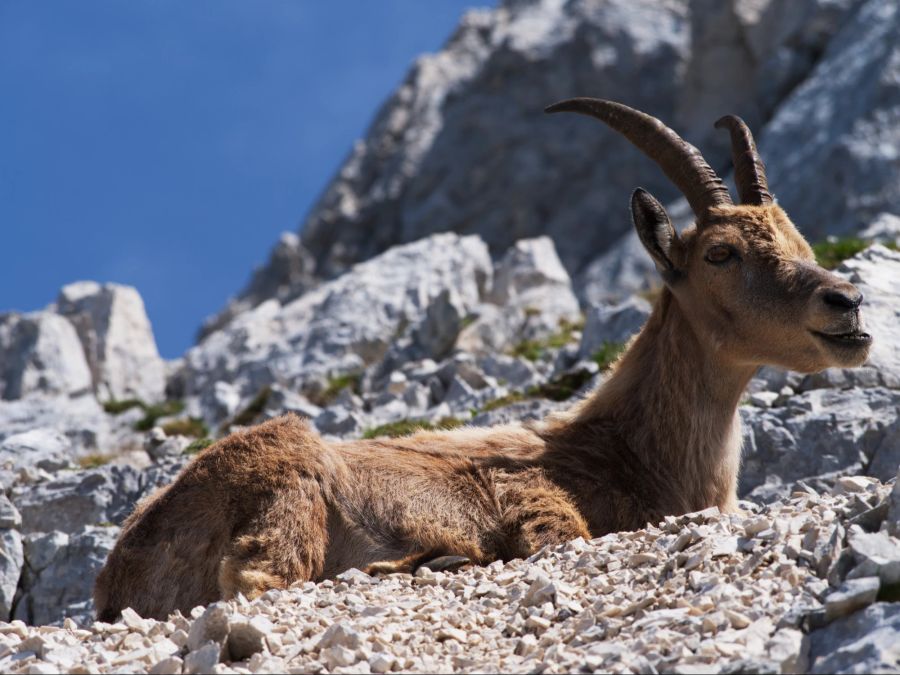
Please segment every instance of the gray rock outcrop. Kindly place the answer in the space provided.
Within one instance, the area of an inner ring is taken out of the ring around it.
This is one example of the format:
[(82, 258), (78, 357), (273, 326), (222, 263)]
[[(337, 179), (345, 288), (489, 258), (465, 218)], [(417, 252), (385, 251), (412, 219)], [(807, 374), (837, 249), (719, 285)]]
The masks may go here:
[[(35, 396), (14, 401), (0, 401), (0, 439), (5, 439), (25, 433), (39, 432), (62, 435), (69, 440), (71, 450), (68, 454), (71, 458), (95, 452), (109, 451), (110, 446), (118, 446), (117, 434), (130, 435), (130, 427), (114, 429), (117, 421), (110, 418), (92, 394), (85, 394), (77, 397), (55, 396)], [(6, 461), (11, 455), (0, 455), (1, 461)], [(28, 457), (21, 457), (27, 462)]]
[(313, 274), (315, 263), (308, 251), (303, 246), (297, 233), (283, 233), (279, 241), (272, 250), (268, 262), (255, 270), (248, 285), (237, 298), (231, 299), (225, 309), (204, 321), (198, 336), (200, 341), (211, 333), (223, 327), (239, 314), (252, 308), (264, 301), (273, 298), (284, 304), (315, 286), (317, 282)]
[[(657, 167), (600, 123), (571, 116), (544, 117), (541, 109), (555, 100), (584, 94), (619, 100), (659, 116), (699, 147), (723, 175), (730, 172), (727, 139), (711, 125), (722, 114), (739, 113), (756, 132), (770, 169), (771, 184), (799, 225), (814, 237), (853, 230), (879, 212), (900, 212), (895, 165), (889, 160), (900, 144), (896, 134), (892, 52), (897, 23), (891, 0), (707, 0), (572, 2), (509, 0), (495, 10), (469, 12), (442, 51), (419, 58), (402, 85), (393, 93), (304, 222), (292, 267), (276, 254), (213, 325), (222, 325), (234, 316), (234, 307), (256, 305), (269, 298), (298, 295), (319, 279), (331, 278), (390, 247), (442, 231), (479, 234), (495, 255), (503, 254), (517, 239), (550, 235), (569, 273), (576, 276), (631, 232), (626, 198), (640, 184), (666, 202), (678, 196)], [(615, 256), (585, 275), (583, 284), (591, 301), (626, 299), (617, 283), (632, 291), (651, 271), (640, 256)], [(834, 95), (861, 79), (862, 95)], [(823, 199), (807, 199), (809, 185), (822, 184)], [(850, 189), (860, 192), (860, 199), (839, 203)], [(830, 168), (818, 176), (820, 161)]]
[(461, 330), (455, 346), (466, 351), (482, 354), (506, 351), (519, 341), (544, 338), (560, 331), (561, 326), (580, 322), (581, 316), (578, 301), (573, 290), (571, 280), (559, 258), (552, 240), (548, 236), (517, 241), (498, 261), (494, 269), (494, 283), (484, 302), (473, 310), (471, 323)]
[[(874, 341), (866, 366), (876, 371), (877, 381), (886, 386), (900, 389), (900, 282), (900, 252), (890, 250), (877, 244), (843, 263), (837, 272), (857, 286), (866, 299), (863, 309), (866, 330), (872, 334)], [(847, 377), (861, 377), (862, 373), (856, 372), (852, 376), (847, 372)]]
[(143, 471), (130, 466), (110, 465), (85, 471), (64, 470), (34, 484), (19, 483), (12, 488), (11, 501), (0, 496), (0, 617), (7, 618), (14, 606), (14, 617), (35, 624), (59, 623), (67, 616), (85, 624), (93, 620), (92, 592), (94, 580), (116, 540), (121, 524), (140, 499), (173, 479), (187, 458), (182, 456), (166, 459)]
[(66, 285), (60, 292), (56, 305), (57, 312), (67, 318), (75, 327), (83, 347), (92, 376), (95, 391), (101, 400), (137, 398), (152, 402), (162, 399), (165, 386), (165, 372), (163, 362), (159, 355), (142, 299), (134, 288), (117, 284), (99, 284), (88, 280)]
[(900, 643), (900, 603), (876, 603), (859, 612), (836, 621), (823, 630), (813, 633), (811, 641), (811, 662), (810, 673), (861, 673), (896, 672), (900, 655), (896, 646)]
[[(163, 397), (166, 380), (166, 364), (159, 356), (141, 297), (134, 288), (113, 284), (102, 285), (92, 282), (79, 282), (63, 287), (56, 303), (43, 310), (27, 314), (11, 313), (0, 315), (0, 445), (0, 461), (9, 469), (11, 456), (17, 470), (47, 461), (46, 453), (31, 453), (28, 444), (21, 445), (22, 453), (5, 447), (7, 440), (21, 434), (39, 433), (65, 436), (67, 449), (52, 460), (59, 466), (65, 465), (65, 460), (92, 454), (111, 456), (138, 444), (132, 429), (138, 409), (117, 418), (108, 415), (100, 403), (114, 399), (139, 399), (153, 404)], [(46, 450), (55, 444), (41, 441), (36, 445)]]
[(24, 556), (22, 538), (21, 534), (17, 528), (21, 525), (21, 519), (16, 509), (5, 495), (0, 495), (0, 617), (6, 618), (10, 616), (24, 563)]
[(75, 329), (66, 319), (49, 312), (35, 312), (30, 314), (11, 314), (0, 315), (0, 398), (7, 400), (21, 399), (35, 394), (54, 395), (77, 395), (91, 390), (92, 385), (91, 374)]
[(786, 399), (779, 407), (762, 410), (752, 407), (741, 407), (744, 424), (743, 464), (740, 481), (740, 494), (756, 494), (757, 498), (787, 493), (795, 481), (835, 472), (865, 473), (888, 480), (894, 476), (900, 461), (900, 391), (876, 387), (865, 389), (818, 389)]
[(600, 350), (609, 345), (622, 345), (633, 335), (637, 333), (649, 317), (652, 310), (650, 303), (640, 297), (634, 297), (616, 305), (604, 305), (592, 307), (587, 314), (581, 342), (579, 346), (579, 357), (586, 359), (590, 358)]
[(24, 539), (24, 548), (26, 563), (21, 583), (22, 595), (17, 601), (14, 617), (38, 625), (61, 623), (67, 616), (83, 624), (89, 624), (93, 619), (92, 589), (94, 581), (113, 546), (120, 528), (108, 526), (90, 526), (70, 535), (59, 531), (26, 535)]
[(760, 151), (766, 162), (769, 181), (777, 198), (808, 238), (819, 241), (829, 234), (857, 233), (883, 212), (900, 213), (900, 127), (897, 123), (900, 112), (900, 6), (892, 0), (868, 0), (854, 13), (848, 14), (844, 24), (827, 46), (822, 57), (810, 74), (781, 105), (760, 136)]
[(29, 533), (59, 531), (69, 534), (77, 532), (86, 526), (109, 524), (121, 525), (139, 499), (172, 480), (186, 459), (182, 456), (161, 462), (144, 471), (125, 465), (108, 465), (91, 470), (62, 472), (52, 479), (33, 486), (22, 486), (13, 490), (11, 498), (21, 516), (22, 530)]
[[(462, 237), (447, 233), (395, 248), (373, 260), (357, 265), (352, 271), (283, 306), (273, 299), (241, 315), (227, 327), (208, 336), (202, 343), (187, 352), (179, 379), (185, 396), (201, 396), (221, 380), (238, 387), (245, 398), (254, 397), (263, 386), (277, 383), (299, 389), (312, 379), (360, 371), (383, 358), (392, 342), (425, 319), (432, 304), (450, 302), (444, 293), (449, 292), (462, 315), (479, 303), (491, 285), (492, 267), (486, 246), (478, 237)], [(213, 419), (214, 411), (204, 410), (204, 414)]]

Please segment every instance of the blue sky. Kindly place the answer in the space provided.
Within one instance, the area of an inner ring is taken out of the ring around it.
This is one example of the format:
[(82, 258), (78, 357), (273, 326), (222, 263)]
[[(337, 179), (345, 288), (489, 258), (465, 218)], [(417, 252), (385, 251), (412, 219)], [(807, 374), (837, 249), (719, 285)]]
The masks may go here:
[(31, 0), (0, 0), (0, 310), (36, 310), (54, 300), (61, 285), (83, 278), (135, 285), (144, 297), (162, 355), (175, 358), (189, 346), (202, 319), (219, 308), (245, 284), (254, 266), (263, 262), (280, 232), (296, 229), (357, 138), (363, 135), (377, 108), (402, 79), (415, 56), (441, 48), (466, 7), (496, 4), (489, 0), (224, 0), (35, 2)]

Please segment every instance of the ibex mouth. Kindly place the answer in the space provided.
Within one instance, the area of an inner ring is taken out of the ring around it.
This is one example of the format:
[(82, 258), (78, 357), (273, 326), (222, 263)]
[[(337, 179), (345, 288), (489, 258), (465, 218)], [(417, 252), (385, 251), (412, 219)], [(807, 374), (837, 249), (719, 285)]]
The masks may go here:
[(836, 346), (845, 347), (868, 347), (873, 341), (871, 335), (865, 332), (858, 331), (843, 333), (835, 333), (833, 334), (814, 331), (811, 332), (825, 342)]

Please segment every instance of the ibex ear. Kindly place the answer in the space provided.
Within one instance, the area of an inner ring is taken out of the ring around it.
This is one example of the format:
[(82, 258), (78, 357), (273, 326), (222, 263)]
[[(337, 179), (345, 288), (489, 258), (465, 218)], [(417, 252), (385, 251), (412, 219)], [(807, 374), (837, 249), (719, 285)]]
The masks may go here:
[(642, 188), (638, 188), (633, 193), (631, 199), (631, 208), (633, 221), (641, 242), (654, 261), (664, 280), (669, 281), (678, 274), (672, 259), (674, 247), (678, 245), (678, 236), (663, 206), (655, 198)]

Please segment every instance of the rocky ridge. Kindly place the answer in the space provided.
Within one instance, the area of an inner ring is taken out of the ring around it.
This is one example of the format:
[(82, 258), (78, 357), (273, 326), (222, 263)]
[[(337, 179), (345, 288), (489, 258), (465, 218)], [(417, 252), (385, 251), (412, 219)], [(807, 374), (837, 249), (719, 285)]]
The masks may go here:
[(578, 94), (619, 100), (659, 117), (698, 147), (723, 177), (731, 173), (727, 136), (712, 128), (716, 118), (729, 113), (741, 115), (754, 130), (776, 197), (812, 240), (858, 232), (881, 216), (900, 213), (900, 170), (896, 158), (900, 140), (900, 94), (896, 85), (900, 58), (900, 10), (893, 0), (577, 0), (508, 0), (492, 11), (470, 11), (441, 52), (421, 57), (384, 105), (303, 223), (299, 235), (284, 237), (247, 286), (225, 309), (206, 323), (202, 336), (221, 327), (243, 311), (274, 297), (283, 303), (391, 247), (445, 231), (480, 235), (495, 256), (520, 239), (550, 235), (583, 301), (621, 300), (655, 282), (656, 277), (631, 232), (626, 195), (641, 185), (667, 203), (679, 197), (656, 166), (598, 122), (574, 116), (543, 116), (545, 105)]

